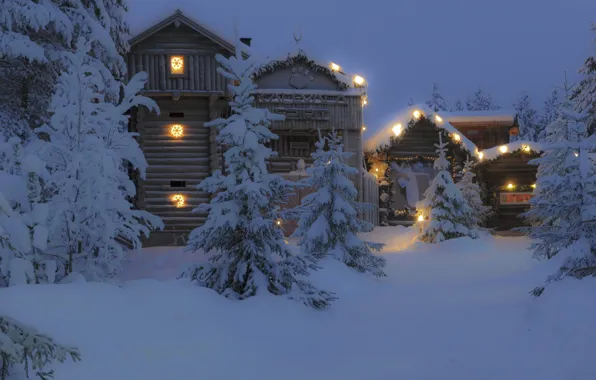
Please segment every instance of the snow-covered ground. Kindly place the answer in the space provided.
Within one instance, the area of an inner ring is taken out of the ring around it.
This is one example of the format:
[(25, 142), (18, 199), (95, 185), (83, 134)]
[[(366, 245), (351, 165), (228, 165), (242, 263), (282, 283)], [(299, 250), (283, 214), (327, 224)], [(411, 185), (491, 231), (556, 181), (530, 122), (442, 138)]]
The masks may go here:
[(316, 311), (280, 297), (262, 296), (239, 302), (229, 301), (209, 290), (196, 287), (176, 277), (190, 260), (202, 260), (176, 248), (147, 249), (131, 258), (119, 284), (77, 284), (15, 287), (0, 290), (0, 313), (14, 317), (52, 335), (58, 342), (79, 347), (84, 361), (56, 365), (57, 380), (184, 380), (188, 379), (323, 380), (429, 379), (436, 380), (596, 380), (593, 354), (596, 350), (594, 279), (569, 280), (550, 286), (541, 298), (535, 299), (527, 294), (554, 268), (532, 260), (527, 239), (486, 236), (479, 240), (457, 239), (435, 245), (413, 243), (413, 229), (386, 227), (371, 232), (372, 238), (386, 242), (387, 278), (379, 279), (353, 272), (334, 261), (324, 261), (324, 269), (312, 275), (312, 281), (323, 289), (335, 291), (340, 298), (328, 311)]

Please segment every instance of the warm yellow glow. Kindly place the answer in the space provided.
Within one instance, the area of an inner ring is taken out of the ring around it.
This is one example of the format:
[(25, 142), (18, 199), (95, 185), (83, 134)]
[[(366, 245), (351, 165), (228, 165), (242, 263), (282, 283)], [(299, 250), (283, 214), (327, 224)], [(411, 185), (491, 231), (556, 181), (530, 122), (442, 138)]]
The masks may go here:
[(377, 177), (378, 177), (378, 174), (374, 173), (374, 176)]
[(460, 135), (455, 133), (454, 135), (453, 133), (453, 139), (457, 142), (459, 142), (461, 139)]
[(171, 136), (175, 138), (179, 138), (183, 136), (183, 132), (184, 130), (183, 126), (179, 124), (175, 124), (170, 127), (170, 132)]
[(277, 220), (276, 223), (278, 226), (281, 226), (282, 222), (281, 220)]
[(577, 158), (579, 155), (579, 153), (575, 152), (574, 153), (574, 154)]
[(507, 188), (511, 190), (512, 189), (514, 188), (514, 184), (513, 183), (509, 183), (507, 186)]
[(361, 86), (363, 85), (365, 81), (363, 77), (356, 75), (353, 80), (355, 84)]
[(336, 71), (336, 72), (340, 71), (341, 67), (335, 63), (332, 62), (330, 65), (330, 67), (332, 71)]
[(421, 111), (417, 110), (416, 109), (413, 113), (414, 118), (416, 119), (420, 119), (422, 115)]
[(435, 118), (438, 123), (439, 121), (439, 123), (443, 121), (443, 119), (438, 115), (436, 115)]
[(184, 74), (184, 57), (182, 56), (171, 56), (170, 58), (170, 62), (171, 74), (178, 74), (176, 75)]
[(362, 104), (363, 106), (367, 105), (368, 101), (367, 103), (367, 98), (363, 98), (362, 100)]
[(377, 168), (374, 170), (377, 172), (380, 170)]
[(174, 203), (175, 201), (175, 205), (177, 208), (181, 208), (185, 206), (185, 196), (181, 194), (176, 194), (171, 197), (171, 199)]
[(484, 155), (483, 152), (478, 152), (478, 156), (479, 160), (482, 160)]
[(536, 184), (532, 184), (531, 186), (532, 188), (536, 188)]
[(529, 145), (525, 145), (525, 143), (522, 147), (522, 150), (526, 152), (530, 152), (531, 150), (530, 146)]
[(362, 131), (366, 131), (366, 126), (362, 126)]
[(418, 217), (418, 221), (422, 222), (423, 220), (424, 222), (424, 218), (423, 215), (419, 215)]
[(499, 148), (499, 149), (502, 153), (506, 153), (508, 149), (508, 147), (504, 145)]
[(398, 123), (399, 124), (394, 125), (392, 129), (393, 133), (394, 131), (395, 136), (399, 136), (402, 132), (402, 125)]

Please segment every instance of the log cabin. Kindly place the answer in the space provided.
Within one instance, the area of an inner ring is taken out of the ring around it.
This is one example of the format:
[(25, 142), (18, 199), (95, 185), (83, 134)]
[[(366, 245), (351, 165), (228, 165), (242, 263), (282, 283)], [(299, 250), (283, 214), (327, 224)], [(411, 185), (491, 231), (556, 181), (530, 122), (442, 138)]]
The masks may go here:
[[(130, 130), (139, 134), (138, 141), (149, 164), (145, 179), (135, 178), (137, 189), (135, 206), (161, 217), (166, 229), (152, 233), (145, 246), (168, 245), (184, 245), (189, 232), (205, 221), (207, 215), (193, 212), (198, 205), (209, 202), (211, 195), (197, 190), (196, 186), (215, 170), (223, 168), (222, 149), (215, 142), (215, 130), (204, 127), (205, 122), (229, 115), (229, 81), (217, 72), (216, 54), (220, 54), (227, 57), (234, 53), (234, 45), (180, 10), (136, 35), (130, 40), (130, 51), (126, 57), (129, 77), (140, 71), (147, 72), (149, 78), (143, 94), (156, 101), (160, 109), (159, 115), (142, 108), (133, 110), (130, 120)], [(258, 87), (255, 93), (255, 105), (286, 116), (285, 121), (275, 122), (271, 129), (280, 137), (269, 145), (278, 154), (268, 162), (270, 171), (290, 178), (299, 168), (301, 160), (309, 164), (319, 130), (324, 133), (334, 129), (342, 134), (345, 149), (354, 153), (350, 164), (358, 168), (363, 168), (363, 106), (366, 102), (366, 82), (363, 77), (346, 75), (336, 63), (322, 63), (311, 58), (303, 50), (298, 50), (280, 58), (264, 62), (253, 78)], [(375, 180), (363, 169), (362, 175), (354, 179), (362, 201), (367, 196), (362, 189), (369, 189), (368, 197), (376, 201), (378, 192)], [(241, 38), (241, 42), (250, 46), (251, 38)], [(371, 214), (367, 217), (374, 223), (379, 219)]]
[(485, 225), (496, 230), (506, 230), (521, 226), (525, 223), (518, 217), (528, 208), (538, 168), (527, 163), (539, 155), (541, 148), (539, 143), (520, 141), (510, 142), (511, 136), (517, 136), (519, 129), (515, 113), (502, 111), (462, 112), (435, 112), (423, 106), (413, 106), (398, 116), (394, 124), (380, 131), (366, 142), (367, 164), (370, 173), (378, 177), (380, 192), (380, 224), (415, 224), (415, 205), (421, 198), (436, 173), (432, 166), (437, 157), (435, 144), (439, 143), (439, 133), (448, 144), (448, 153), (453, 177), (456, 182), (467, 157), (475, 162), (476, 180), (483, 191), (485, 204), (490, 205), (495, 212)]

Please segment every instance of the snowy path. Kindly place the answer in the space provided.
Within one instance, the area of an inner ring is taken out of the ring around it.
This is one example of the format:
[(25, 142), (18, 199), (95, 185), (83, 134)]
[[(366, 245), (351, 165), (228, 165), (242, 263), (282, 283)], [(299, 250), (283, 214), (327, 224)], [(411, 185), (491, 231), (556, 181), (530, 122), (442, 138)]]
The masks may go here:
[(532, 299), (526, 293), (542, 281), (549, 268), (538, 266), (526, 249), (528, 242), (522, 238), (484, 238), (480, 240), (459, 239), (434, 246), (412, 243), (410, 230), (397, 228), (374, 231), (374, 238), (387, 241), (388, 278), (379, 280), (349, 271), (334, 261), (324, 262), (325, 269), (312, 275), (313, 282), (322, 288), (336, 291), (340, 299), (328, 312), (316, 312), (284, 299), (263, 296), (241, 302), (228, 301), (210, 292), (173, 279), (190, 256), (179, 250), (151, 249), (128, 266), (122, 286), (93, 284), (18, 287), (0, 290), (0, 311), (53, 334), (58, 341), (79, 346), (83, 354), (83, 363), (59, 365), (56, 378), (62, 380), (137, 380), (189, 379), (328, 380), (426, 379), (433, 380), (594, 380), (596, 376), (591, 353), (596, 349), (596, 333), (591, 329), (596, 313), (593, 291), (596, 281), (570, 281), (551, 289), (539, 300)]

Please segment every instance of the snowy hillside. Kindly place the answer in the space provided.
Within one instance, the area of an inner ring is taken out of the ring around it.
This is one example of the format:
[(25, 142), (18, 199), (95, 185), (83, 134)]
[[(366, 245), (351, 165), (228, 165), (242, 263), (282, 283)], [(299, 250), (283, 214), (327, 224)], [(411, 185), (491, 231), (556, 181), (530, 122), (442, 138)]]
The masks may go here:
[(527, 249), (528, 241), (523, 238), (483, 237), (479, 240), (455, 239), (437, 245), (413, 244), (414, 230), (403, 228), (381, 228), (372, 233), (372, 238), (387, 243), (385, 251), (387, 278), (380, 279), (352, 272), (336, 260), (323, 261), (324, 269), (311, 277), (316, 286), (335, 291), (340, 299), (327, 311), (316, 311), (280, 297), (260, 296), (243, 301), (229, 301), (212, 291), (175, 278), (190, 261), (202, 260), (176, 248), (152, 248), (132, 258), (125, 270), (120, 284), (85, 284), (18, 286), (0, 290), (0, 314), (6, 314), (50, 334), (59, 342), (77, 346), (82, 353), (82, 362), (59, 364), (56, 368), (56, 380), (137, 380), (191, 379), (328, 380), (425, 379), (464, 380), (495, 379), (586, 380), (596, 378), (592, 355), (596, 347), (596, 332), (588, 328), (596, 316), (596, 305), (593, 300), (594, 279), (568, 280), (554, 285), (538, 299), (527, 294), (553, 270), (547, 265), (538, 266)]

